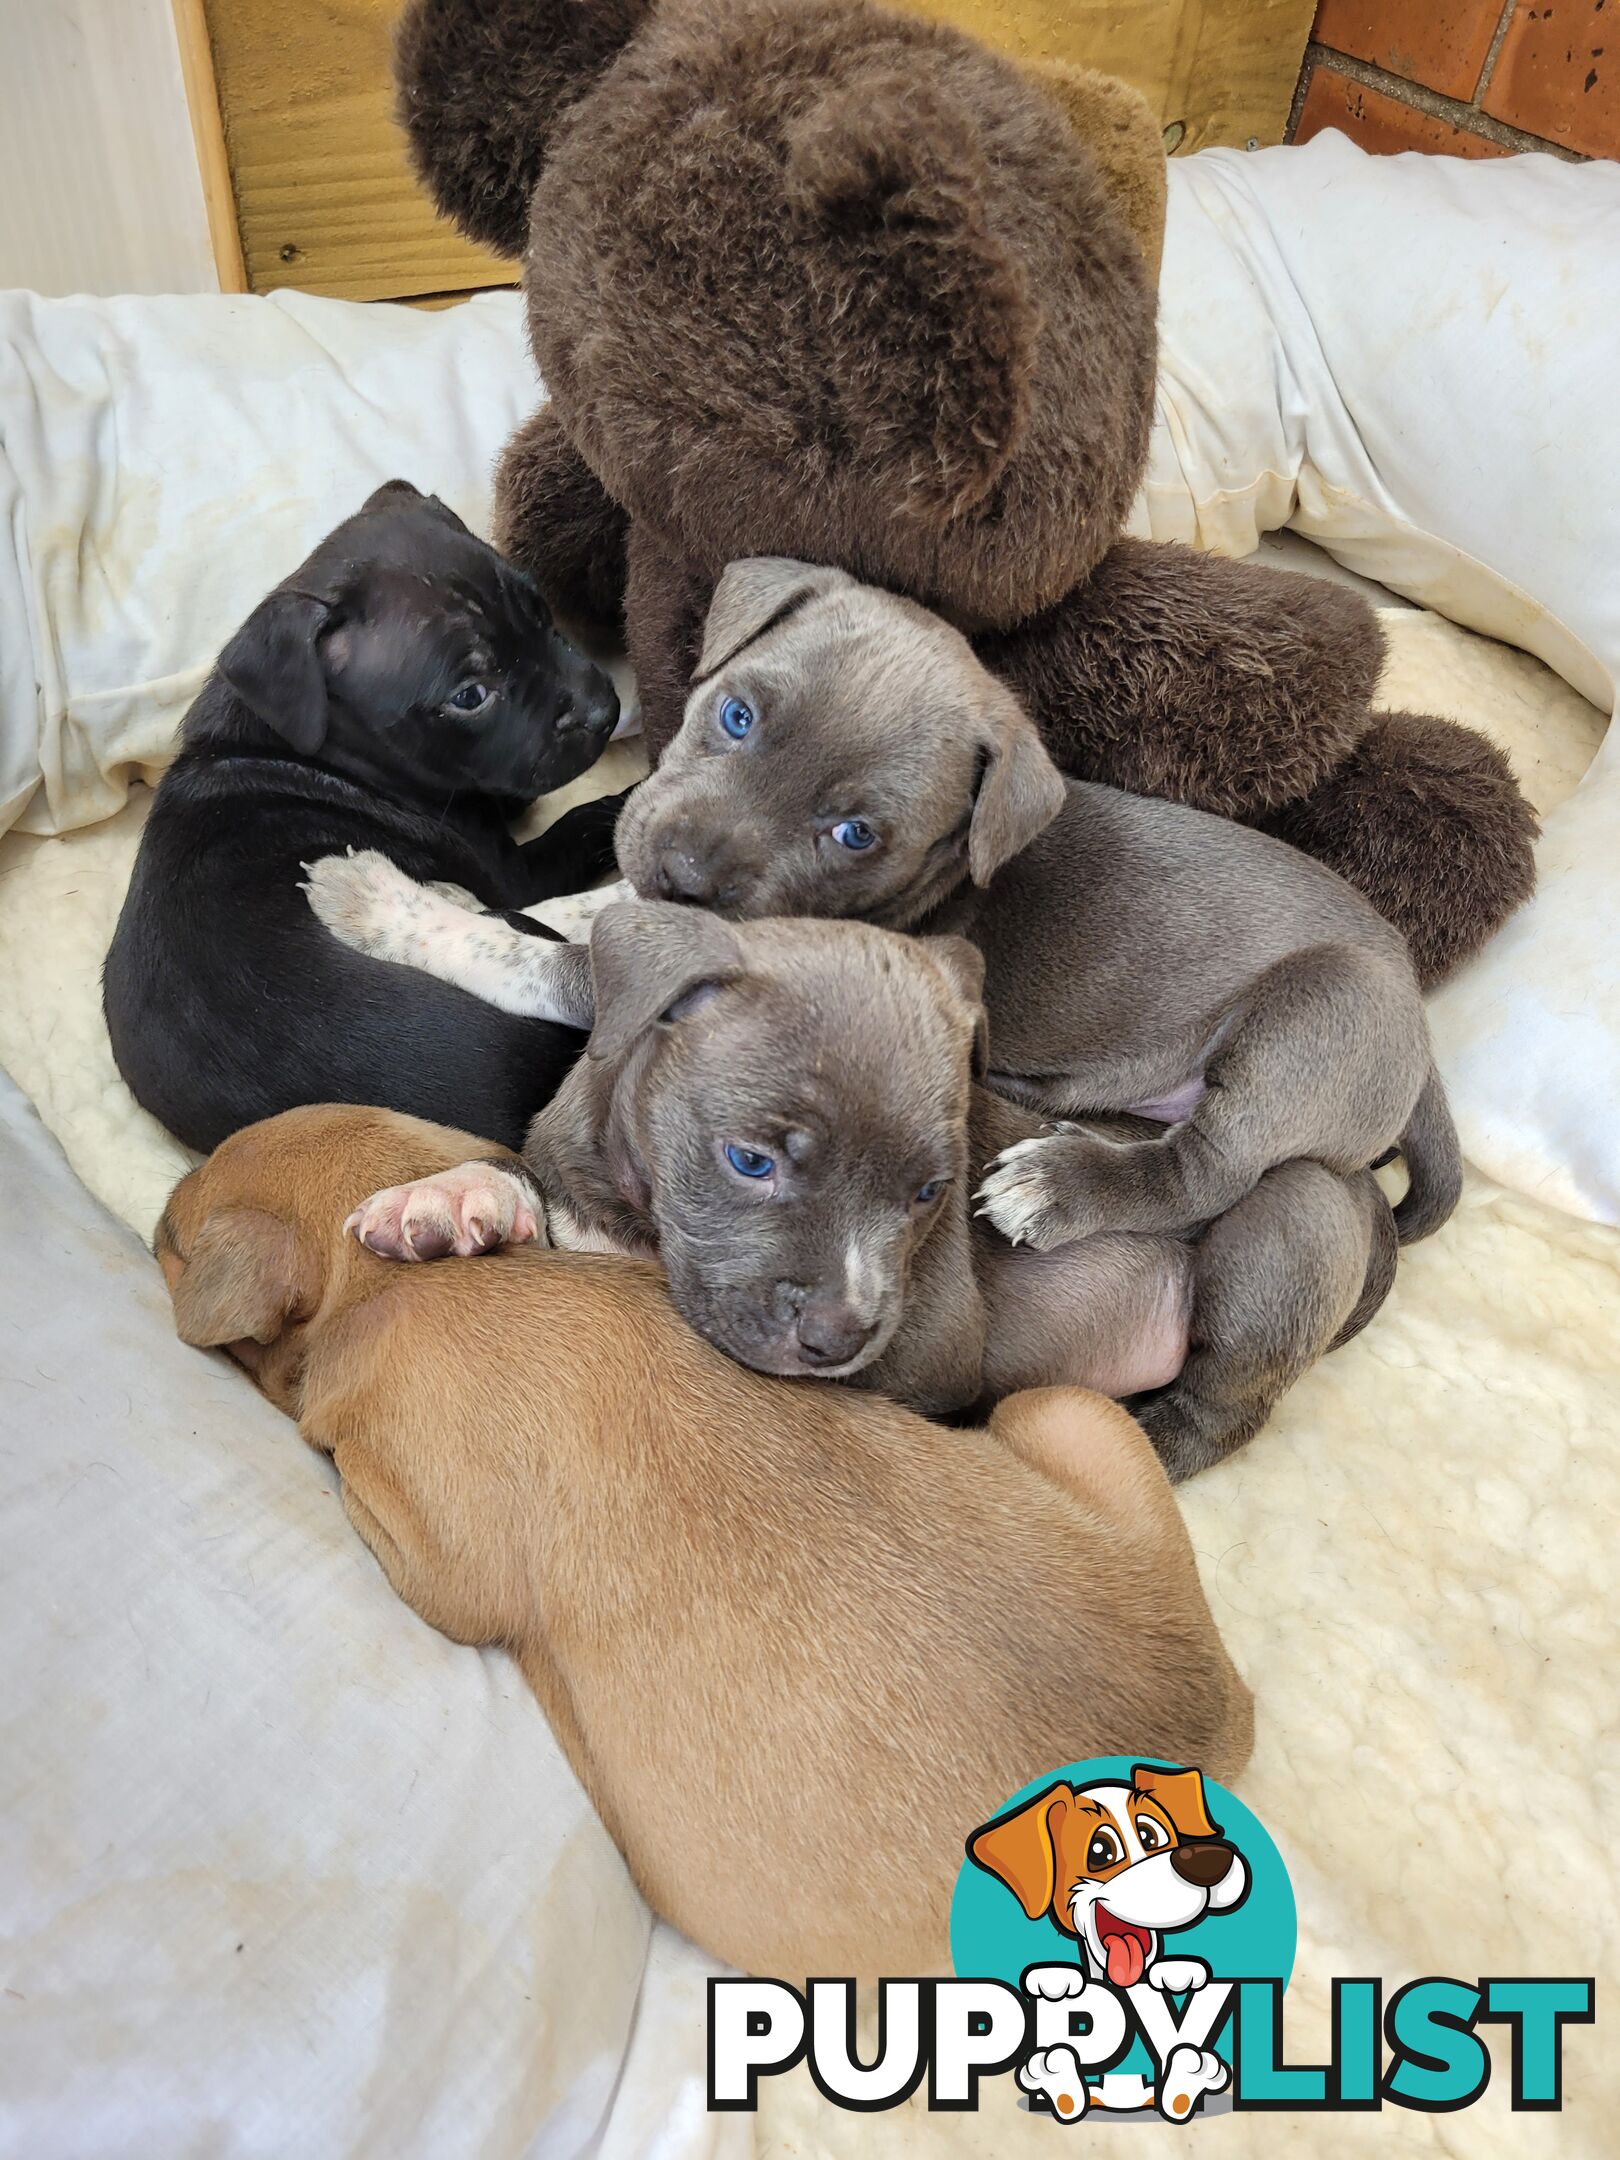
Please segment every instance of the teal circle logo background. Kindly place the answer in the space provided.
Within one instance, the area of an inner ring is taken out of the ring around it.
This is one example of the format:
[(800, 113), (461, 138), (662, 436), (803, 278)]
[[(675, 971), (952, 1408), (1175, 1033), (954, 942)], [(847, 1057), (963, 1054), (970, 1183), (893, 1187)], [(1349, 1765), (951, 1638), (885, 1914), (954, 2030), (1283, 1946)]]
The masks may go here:
[[(1242, 1904), (1227, 1913), (1211, 1912), (1196, 1924), (1162, 1937), (1161, 1956), (1201, 1958), (1215, 1980), (1276, 1979), (1286, 1986), (1291, 1975), (1297, 1942), (1297, 1914), (1288, 1872), (1273, 1841), (1256, 1816), (1224, 1786), (1206, 1777), (1204, 1783), (1209, 1815), (1247, 1863), (1251, 1885)], [(1079, 1944), (1046, 1917), (1030, 1920), (1013, 1894), (994, 1876), (965, 1856), (950, 1907), (950, 1944), (953, 1968), (958, 1977), (997, 1979), (1017, 1988), (1027, 1967), (1039, 1964), (1078, 1964)], [(1006, 1814), (1060, 1781), (1076, 1788), (1100, 1782), (1128, 1783), (1143, 1757), (1111, 1756), (1058, 1767), (1013, 1793), (995, 1815)], [(1139, 2039), (1117, 2069), (1153, 2077), (1154, 2065)], [(1226, 2018), (1211, 2044), (1230, 2063), (1231, 2017)]]

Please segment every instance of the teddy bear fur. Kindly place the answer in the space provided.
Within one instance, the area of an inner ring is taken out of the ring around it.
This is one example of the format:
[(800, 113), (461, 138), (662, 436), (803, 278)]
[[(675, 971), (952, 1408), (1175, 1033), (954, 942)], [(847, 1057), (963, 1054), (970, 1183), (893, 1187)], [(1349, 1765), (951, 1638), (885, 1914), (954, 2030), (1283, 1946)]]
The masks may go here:
[(576, 621), (623, 625), (655, 754), (679, 724), (711, 587), (729, 560), (760, 553), (827, 562), (931, 605), (971, 635), (982, 658), (1016, 689), (1065, 770), (1264, 825), (1345, 873), (1408, 937), (1426, 982), (1454, 968), (1531, 889), (1533, 820), (1500, 753), (1474, 733), (1433, 717), (1373, 713), (1382, 641), (1370, 609), (1347, 589), (1119, 535), (1146, 463), (1155, 359), (1155, 262), (1164, 165), (1150, 114), (1124, 87), (1080, 72), (1044, 82), (950, 28), (856, 0), (411, 0), (399, 32), (400, 109), (425, 183), (471, 238), (524, 259), (531, 341), (552, 401), (513, 438), (499, 471), (497, 540)]

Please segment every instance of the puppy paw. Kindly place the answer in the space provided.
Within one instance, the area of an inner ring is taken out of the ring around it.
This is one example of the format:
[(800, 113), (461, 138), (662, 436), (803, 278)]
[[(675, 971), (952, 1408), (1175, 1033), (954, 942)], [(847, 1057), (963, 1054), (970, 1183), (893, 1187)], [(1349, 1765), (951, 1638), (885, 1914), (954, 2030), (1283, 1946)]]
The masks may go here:
[(1088, 2101), (1086, 2084), (1078, 2057), (1072, 2048), (1060, 2045), (1035, 2053), (1016, 2070), (1016, 2083), (1027, 2093), (1044, 2097), (1059, 2120), (1078, 2121), (1086, 2113)]
[(1148, 1967), (1145, 1977), (1152, 1986), (1162, 1992), (1181, 1994), (1206, 1986), (1210, 1977), (1210, 1968), (1202, 1961), (1192, 1957), (1161, 1958)]
[(329, 856), (304, 865), (306, 880), (302, 886), (312, 910), (327, 929), (344, 944), (371, 957), (405, 965), (417, 964), (426, 950), (426, 934), (433, 921), (451, 904), (439, 892), (410, 878), (383, 854), (372, 849)]
[(1052, 1132), (1016, 1143), (994, 1158), (976, 1196), (979, 1213), (1011, 1242), (1045, 1250), (1089, 1236), (1104, 1225), (1104, 1217), (1086, 1191), (1087, 1151), (1101, 1144), (1067, 1126), (1058, 1126)]
[(1170, 2122), (1189, 2121), (1205, 2096), (1224, 2091), (1230, 2081), (1230, 2068), (1215, 2052), (1181, 2044), (1172, 2049), (1158, 2085), (1157, 2104), (1159, 2112)]
[(1023, 1987), (1028, 1994), (1040, 1999), (1054, 2001), (1065, 2000), (1084, 1993), (1088, 1984), (1086, 1973), (1079, 1965), (1053, 1965), (1030, 1968), (1023, 1976)]
[(470, 1257), (513, 1245), (546, 1240), (526, 1184), (498, 1164), (470, 1162), (436, 1176), (376, 1193), (348, 1216), (343, 1229), (381, 1257), (409, 1261), (427, 1261), (447, 1256)]

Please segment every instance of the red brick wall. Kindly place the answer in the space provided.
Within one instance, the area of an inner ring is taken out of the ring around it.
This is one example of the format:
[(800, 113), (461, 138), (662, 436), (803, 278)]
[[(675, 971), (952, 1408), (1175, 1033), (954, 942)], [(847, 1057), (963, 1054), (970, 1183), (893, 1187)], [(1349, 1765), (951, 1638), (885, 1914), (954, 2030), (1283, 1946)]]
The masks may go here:
[(1326, 128), (1338, 128), (1370, 152), (1417, 150), (1468, 156), (1495, 156), (1523, 150), (1551, 150), (1566, 156), (1620, 157), (1620, 0), (1377, 0), (1320, 0), (1289, 127), (1288, 139), (1302, 142)]

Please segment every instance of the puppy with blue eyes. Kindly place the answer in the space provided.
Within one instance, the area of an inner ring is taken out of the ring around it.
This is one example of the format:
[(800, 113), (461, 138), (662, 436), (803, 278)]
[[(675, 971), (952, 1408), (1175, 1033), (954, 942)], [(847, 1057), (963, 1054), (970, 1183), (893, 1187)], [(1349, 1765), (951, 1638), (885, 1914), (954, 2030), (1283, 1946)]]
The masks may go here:
[(571, 1019), (593, 1027), (585, 1056), (531, 1126), (521, 1161), (487, 1159), (372, 1196), (350, 1216), (349, 1227), (372, 1251), (404, 1261), (472, 1254), (547, 1236), (555, 1246), (658, 1258), (687, 1323), (741, 1364), (772, 1375), (855, 1380), (926, 1412), (955, 1412), (979, 1397), (985, 1326), (970, 1250), (968, 1121), (982, 969), (974, 949), (957, 938), (908, 940), (864, 925), (787, 921), (734, 924), (686, 907), (621, 902), (600, 914), (589, 946), (547, 946)]

